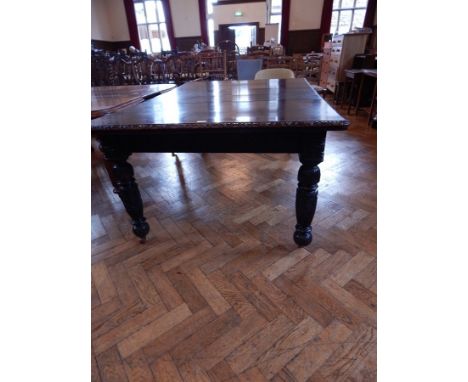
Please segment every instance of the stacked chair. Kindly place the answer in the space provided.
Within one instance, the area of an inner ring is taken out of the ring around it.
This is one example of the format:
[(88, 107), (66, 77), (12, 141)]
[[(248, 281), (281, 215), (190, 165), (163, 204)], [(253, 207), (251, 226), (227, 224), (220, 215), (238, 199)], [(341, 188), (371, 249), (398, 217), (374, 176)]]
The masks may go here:
[(131, 85), (144, 84), (173, 83), (180, 85), (186, 82), (196, 80), (206, 80), (253, 79), (256, 72), (262, 69), (286, 69), (292, 71), (295, 77), (303, 77), (313, 84), (318, 83), (321, 61), (321, 54), (316, 54), (285, 56), (272, 55), (272, 49), (256, 47), (249, 48), (247, 55), (240, 56), (238, 46), (230, 40), (220, 42), (216, 48), (205, 49), (198, 52), (182, 52), (172, 51), (154, 55), (140, 52), (133, 48), (116, 52), (111, 52), (95, 49), (91, 50), (91, 86)]

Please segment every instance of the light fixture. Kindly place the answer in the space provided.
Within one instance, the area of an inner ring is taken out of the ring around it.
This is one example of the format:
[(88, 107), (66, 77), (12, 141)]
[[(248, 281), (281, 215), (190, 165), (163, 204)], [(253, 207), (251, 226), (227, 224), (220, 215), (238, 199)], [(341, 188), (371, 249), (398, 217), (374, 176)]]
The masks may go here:
[(239, 17), (243, 16), (243, 12), (238, 10), (239, 11), (235, 11), (234, 16)]

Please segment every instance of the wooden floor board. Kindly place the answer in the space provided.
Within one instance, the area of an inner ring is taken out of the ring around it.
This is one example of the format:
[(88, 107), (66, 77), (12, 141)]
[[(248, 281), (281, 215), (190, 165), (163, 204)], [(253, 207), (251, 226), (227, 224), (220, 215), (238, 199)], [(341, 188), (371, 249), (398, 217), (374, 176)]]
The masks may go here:
[(147, 242), (143, 245), (133, 236), (127, 215), (106, 174), (102, 154), (96, 149), (92, 154), (92, 174), (91, 178), (92, 266), (92, 381), (128, 381), (296, 381), (376, 381), (376, 232), (377, 228), (376, 193), (376, 130), (367, 126), (367, 115), (349, 116), (352, 124), (347, 132), (328, 132), (324, 162), (320, 166), (319, 200), (313, 224), (314, 239), (311, 245), (298, 249), (292, 239), (295, 220), (295, 192), (299, 162), (296, 154), (176, 154), (135, 154), (130, 157), (141, 190), (146, 216), (151, 227)]

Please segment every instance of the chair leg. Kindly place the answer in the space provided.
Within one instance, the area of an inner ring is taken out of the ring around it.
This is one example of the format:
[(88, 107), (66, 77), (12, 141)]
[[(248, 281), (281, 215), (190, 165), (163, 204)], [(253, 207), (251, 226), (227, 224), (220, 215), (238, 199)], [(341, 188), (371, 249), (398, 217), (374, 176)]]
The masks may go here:
[(359, 88), (356, 101), (355, 111), (355, 115), (359, 114), (358, 113), (359, 108), (361, 101), (363, 86), (364, 80), (364, 76), (361, 76), (360, 82), (359, 84)]
[(352, 102), (353, 95), (355, 87), (355, 78), (353, 78), (351, 85), (351, 87), (348, 96), (348, 101), (347, 99), (348, 105), (347, 114), (349, 115), (350, 113)]
[(372, 123), (374, 111), (376, 104), (376, 100), (377, 84), (377, 80), (374, 85), (373, 93), (372, 98), (371, 104), (368, 121), (368, 125), (371, 125)]
[(345, 81), (343, 87), (343, 91), (341, 97), (341, 108), (343, 108), (346, 104), (347, 95), (349, 92), (349, 81)]

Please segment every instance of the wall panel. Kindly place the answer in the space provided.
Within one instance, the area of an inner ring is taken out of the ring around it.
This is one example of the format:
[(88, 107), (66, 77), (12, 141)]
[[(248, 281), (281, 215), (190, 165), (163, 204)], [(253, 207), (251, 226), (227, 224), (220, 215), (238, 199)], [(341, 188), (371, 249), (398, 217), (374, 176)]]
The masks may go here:
[(183, 37), (201, 36), (200, 25), (200, 21), (198, 7), (198, 0), (170, 0), (171, 10), (173, 21), (174, 34), (176, 38)]
[(307, 30), (318, 29), (320, 28), (323, 4), (323, 0), (291, 0), (291, 6), (289, 22), (289, 30)]

